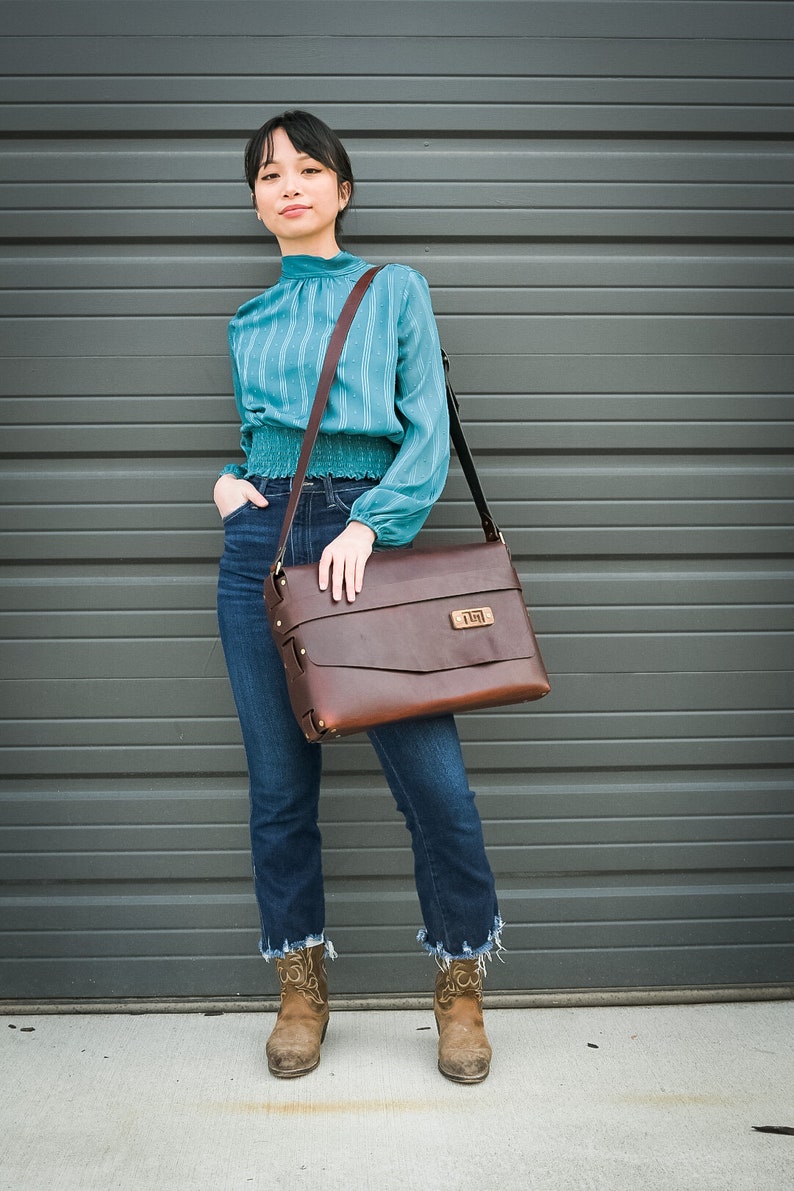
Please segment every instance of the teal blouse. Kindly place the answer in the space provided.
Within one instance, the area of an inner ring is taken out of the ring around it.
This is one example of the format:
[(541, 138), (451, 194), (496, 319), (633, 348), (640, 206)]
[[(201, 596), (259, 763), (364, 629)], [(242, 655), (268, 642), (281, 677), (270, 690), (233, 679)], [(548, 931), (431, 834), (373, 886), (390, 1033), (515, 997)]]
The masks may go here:
[[(449, 459), (449, 432), (441, 351), (427, 283), (421, 274), (406, 266), (391, 263), (379, 272), (365, 295), (344, 345), (308, 473), (380, 481), (353, 504), (350, 518), (370, 526), (383, 546), (405, 545), (414, 538), (444, 487)], [(331, 259), (300, 255), (283, 257), (281, 277), (274, 286), (242, 305), (228, 327), (236, 405), (241, 419), (241, 443), (245, 464), (229, 464), (222, 470), (242, 478), (255, 475), (282, 477), (294, 474), (325, 350), (345, 299), (368, 263), (343, 251)]]

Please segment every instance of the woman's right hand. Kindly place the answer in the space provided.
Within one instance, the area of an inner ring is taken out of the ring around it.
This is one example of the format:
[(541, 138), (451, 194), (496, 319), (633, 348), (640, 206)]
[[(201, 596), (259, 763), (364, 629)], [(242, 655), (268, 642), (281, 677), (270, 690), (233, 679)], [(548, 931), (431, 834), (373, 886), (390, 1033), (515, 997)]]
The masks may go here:
[(221, 518), (225, 518), (246, 503), (250, 503), (262, 508), (267, 507), (269, 502), (249, 480), (240, 479), (228, 473), (219, 477), (214, 487), (213, 498)]

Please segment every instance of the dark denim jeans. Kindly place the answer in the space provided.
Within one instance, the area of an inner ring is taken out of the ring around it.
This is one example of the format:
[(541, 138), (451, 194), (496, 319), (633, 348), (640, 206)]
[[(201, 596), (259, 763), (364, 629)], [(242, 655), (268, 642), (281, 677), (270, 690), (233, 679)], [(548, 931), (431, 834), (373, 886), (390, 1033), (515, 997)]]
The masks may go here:
[[(318, 816), (322, 746), (307, 742), (293, 717), (282, 665), (271, 638), (264, 611), (262, 584), (275, 554), (291, 481), (258, 479), (253, 481), (270, 503), (262, 510), (248, 503), (225, 518), (225, 549), (220, 563), (218, 614), (221, 637), (245, 745), (250, 781), (250, 824), (254, 881), (262, 931), (260, 950), (266, 959), (322, 941), (333, 951), (325, 935), (325, 911)], [(425, 922), (417, 939), (441, 960), (483, 955), (501, 944), (501, 927), (493, 878), (484, 848), (480, 819), (467, 780), (454, 718), (446, 716), (400, 722), (368, 733), (411, 835), (417, 890)], [(329, 478), (306, 481), (285, 556), (286, 565), (318, 561), (324, 546), (344, 529), (353, 502), (373, 482)]]

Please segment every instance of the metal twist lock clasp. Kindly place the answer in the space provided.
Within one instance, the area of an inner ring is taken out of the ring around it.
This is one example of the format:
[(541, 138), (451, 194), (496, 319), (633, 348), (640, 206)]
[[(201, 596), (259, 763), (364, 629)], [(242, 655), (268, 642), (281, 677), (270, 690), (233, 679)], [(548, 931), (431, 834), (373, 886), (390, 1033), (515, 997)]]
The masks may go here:
[(458, 630), (485, 627), (494, 623), (494, 615), (490, 607), (475, 608), (455, 610), (450, 613), (450, 619), (453, 629)]

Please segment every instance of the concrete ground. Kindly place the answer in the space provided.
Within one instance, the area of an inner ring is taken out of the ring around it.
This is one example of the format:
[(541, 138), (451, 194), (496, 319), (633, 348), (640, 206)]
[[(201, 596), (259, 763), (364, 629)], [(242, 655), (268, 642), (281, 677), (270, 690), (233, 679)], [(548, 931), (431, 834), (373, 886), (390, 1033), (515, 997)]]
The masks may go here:
[(794, 1126), (794, 1001), (723, 1004), (593, 1008), (491, 1009), (486, 1017), (495, 1055), (490, 1079), (478, 1086), (461, 1087), (442, 1079), (435, 1067), (435, 1032), (430, 1010), (334, 1012), (317, 1072), (296, 1081), (278, 1081), (267, 1075), (262, 1049), (271, 1014), (13, 1015), (0, 1019), (2, 1050), (0, 1185), (4, 1191), (338, 1191), (591, 1191), (793, 1191), (794, 1136), (754, 1132), (753, 1125)]

